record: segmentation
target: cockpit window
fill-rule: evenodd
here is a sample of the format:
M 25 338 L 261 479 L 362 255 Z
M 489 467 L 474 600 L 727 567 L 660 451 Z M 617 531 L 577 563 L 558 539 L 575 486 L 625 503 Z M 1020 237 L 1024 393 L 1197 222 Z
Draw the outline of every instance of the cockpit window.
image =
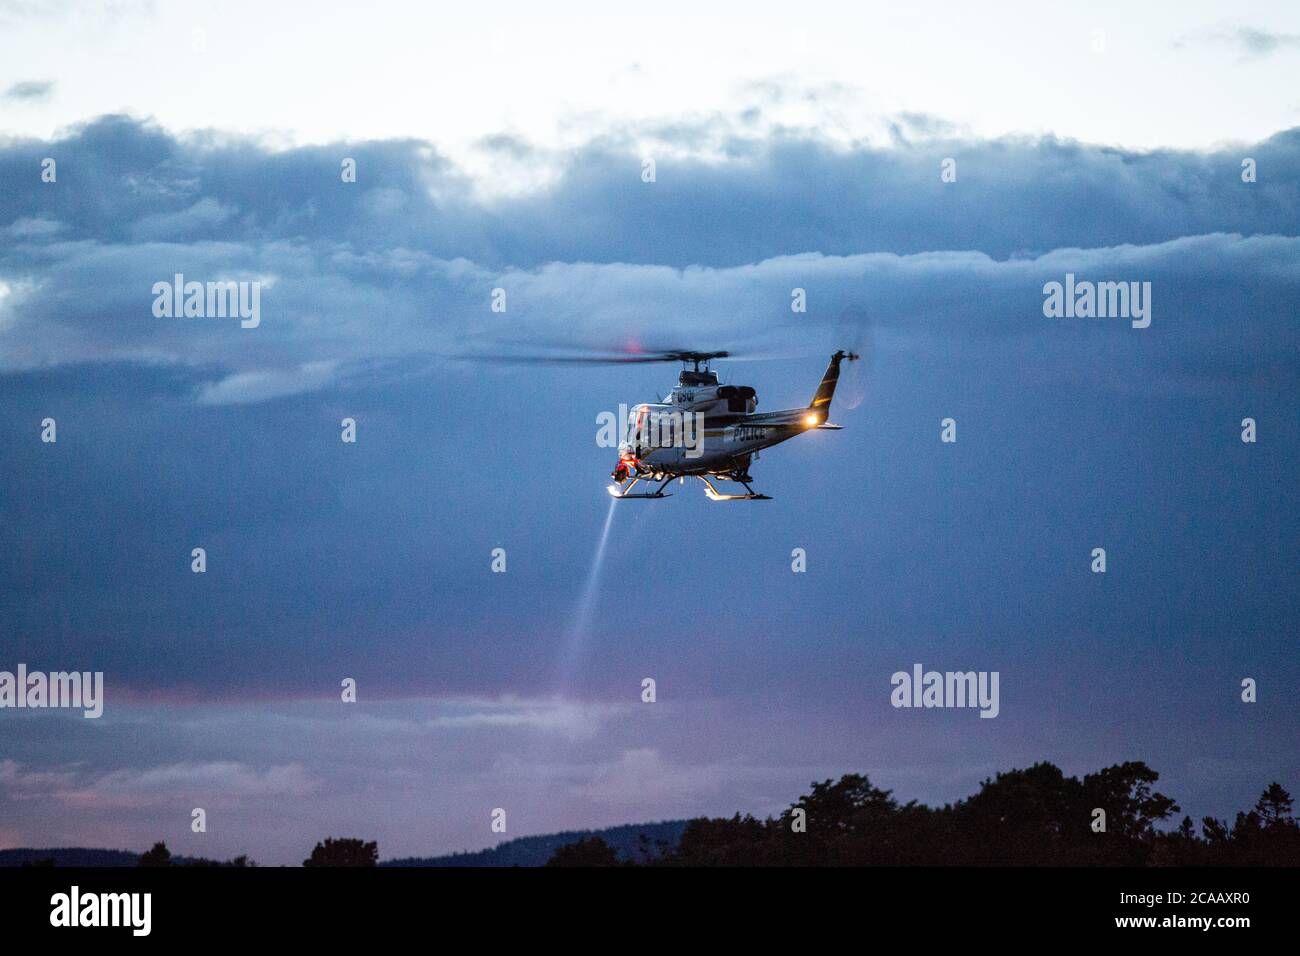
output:
M 635 449 L 644 444 L 644 424 L 648 410 L 645 406 L 637 406 L 629 418 L 626 442 Z

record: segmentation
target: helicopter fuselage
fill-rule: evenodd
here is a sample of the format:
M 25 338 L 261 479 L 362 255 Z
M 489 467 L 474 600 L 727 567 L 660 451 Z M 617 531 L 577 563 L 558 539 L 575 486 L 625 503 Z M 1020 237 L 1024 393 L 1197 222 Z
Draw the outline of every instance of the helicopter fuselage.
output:
M 627 440 L 620 446 L 620 464 L 630 476 L 659 477 L 745 472 L 754 453 L 785 441 L 822 424 L 821 418 L 806 407 L 763 413 L 738 413 L 712 414 L 697 409 L 694 403 L 640 404 L 633 408 Z
M 756 392 L 748 386 L 719 385 L 716 374 L 707 369 L 683 370 L 677 385 L 662 402 L 637 405 L 631 409 L 626 436 L 612 477 L 620 484 L 630 479 L 669 480 L 676 477 L 715 476 L 747 482 L 749 464 L 756 453 L 815 428 L 839 428 L 826 422 L 842 358 L 855 357 L 842 352 L 833 356 L 813 401 L 806 407 L 758 413 Z

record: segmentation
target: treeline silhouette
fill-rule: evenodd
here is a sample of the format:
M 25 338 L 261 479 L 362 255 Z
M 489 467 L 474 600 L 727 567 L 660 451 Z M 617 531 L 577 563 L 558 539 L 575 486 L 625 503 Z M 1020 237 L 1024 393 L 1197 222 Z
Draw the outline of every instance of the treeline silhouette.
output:
M 225 861 L 199 857 L 173 856 L 163 842 L 157 842 L 151 849 L 140 854 L 130 852 L 81 848 L 57 848 L 43 851 L 19 849 L 0 853 L 13 853 L 25 858 L 14 864 L 6 864 L 0 859 L 0 865 L 16 865 L 22 868 L 85 867 L 233 867 L 237 868 L 256 867 L 256 863 L 244 855 Z
M 1143 762 L 1125 762 L 1079 778 L 1069 777 L 1048 761 L 987 778 L 974 796 L 937 808 L 897 800 L 859 773 L 819 782 L 775 818 L 760 819 L 739 813 L 729 818 L 698 818 L 686 821 L 678 839 L 652 839 L 641 827 L 638 850 L 629 856 L 627 827 L 613 828 L 619 847 L 594 834 L 558 847 L 544 865 L 554 867 L 675 866 L 1300 866 L 1300 827 L 1293 815 L 1293 798 L 1277 781 L 1266 787 L 1252 809 L 1238 812 L 1232 823 L 1204 816 L 1198 829 L 1188 815 L 1175 827 L 1168 826 L 1181 810 L 1174 800 L 1153 789 L 1160 776 Z M 358 838 L 328 838 L 316 844 L 304 867 L 373 867 L 378 865 L 378 845 Z M 226 861 L 174 857 L 161 841 L 137 859 L 140 867 L 252 867 L 256 864 L 245 855 Z M 87 854 L 130 857 L 106 851 L 10 851 L 49 854 L 23 860 L 22 866 L 54 866 L 54 853 L 71 853 L 74 864 Z M 652 834 L 676 834 L 680 821 L 647 825 Z M 419 865 L 422 861 L 411 858 L 395 865 Z M 555 834 L 534 840 L 553 841 L 566 835 Z
M 148 868 L 173 867 L 222 867 L 245 868 L 256 867 L 257 863 L 244 854 L 227 861 L 198 857 L 174 857 L 164 842 L 156 842 L 152 848 L 136 857 L 126 852 L 86 850 L 56 850 L 47 855 L 24 860 L 17 865 L 26 868 L 56 867 L 59 863 L 54 854 L 63 854 L 70 865 L 84 864 L 84 858 L 107 857 L 112 861 L 108 865 L 131 865 Z M 317 843 L 309 858 L 303 861 L 303 867 L 375 867 L 378 863 L 378 843 L 352 838 L 328 838 Z
M 317 843 L 309 858 L 303 861 L 303 867 L 375 867 L 378 862 L 377 843 L 353 838 L 327 838 L 322 842 Z M 164 842 L 158 842 L 152 849 L 141 855 L 137 865 L 141 867 L 195 866 L 254 867 L 256 863 L 241 855 L 229 861 L 223 862 L 201 858 L 188 858 L 181 862 L 174 860 Z
M 219 861 L 202 857 L 190 858 L 174 858 L 164 842 L 157 842 L 152 848 L 141 855 L 136 865 L 149 868 L 178 866 L 189 867 L 234 867 L 238 868 L 255 867 L 256 863 L 243 854 L 228 861 Z
M 1174 800 L 1152 789 L 1159 776 L 1143 762 L 1126 762 L 1076 779 L 1046 761 L 985 780 L 976 795 L 941 808 L 898 802 L 889 791 L 874 787 L 865 775 L 852 774 L 818 783 L 776 818 L 758 819 L 750 815 L 690 820 L 676 846 L 643 844 L 639 861 L 624 858 L 597 836 L 558 849 L 547 866 L 887 866 L 910 865 L 1036 866 L 1040 865 L 1103 866 L 1300 865 L 1300 828 L 1292 814 L 1292 796 L 1277 783 L 1269 784 L 1252 810 L 1239 812 L 1232 824 L 1205 816 L 1199 832 L 1188 816 L 1172 832 L 1155 827 L 1181 811 Z

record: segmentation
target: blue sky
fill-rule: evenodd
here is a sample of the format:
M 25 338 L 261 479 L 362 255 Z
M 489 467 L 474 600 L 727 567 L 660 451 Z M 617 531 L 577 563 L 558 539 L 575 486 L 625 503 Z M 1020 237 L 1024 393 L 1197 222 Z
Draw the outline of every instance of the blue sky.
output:
M 848 65 L 851 36 L 837 39 L 817 72 L 753 72 L 729 52 L 694 78 L 725 72 L 732 93 L 715 101 L 596 92 L 588 58 L 540 84 L 556 98 L 540 120 L 507 122 L 493 88 L 466 90 L 455 119 L 430 128 L 410 87 L 371 88 L 382 50 L 358 56 L 361 96 L 324 117 L 295 79 L 257 98 L 235 89 L 205 93 L 182 120 L 170 96 L 114 79 L 98 89 L 69 49 L 45 64 L 0 57 L 0 239 L 0 666 L 105 671 L 105 717 L 0 711 L 0 845 L 118 845 L 296 863 L 326 834 L 366 835 L 391 857 L 491 845 L 490 810 L 507 808 L 510 835 L 706 813 L 773 812 L 822 777 L 861 770 L 905 800 L 953 801 L 995 771 L 1049 758 L 1073 773 L 1140 758 L 1193 816 L 1235 813 L 1272 780 L 1297 786 L 1296 540 L 1300 133 L 1277 71 L 1296 73 L 1295 24 L 1265 6 L 1248 22 L 1204 4 L 1177 22 L 1148 13 L 1161 56 L 1246 97 L 1232 119 L 1178 110 L 1152 85 L 1082 123 L 1070 108 L 1053 114 L 1021 87 L 988 88 L 989 107 L 933 111 L 932 90 Z M 595 347 L 632 341 L 787 356 L 719 367 L 770 409 L 808 402 L 831 349 L 860 343 L 866 374 L 831 414 L 846 430 L 811 434 L 763 455 L 753 474 L 773 502 L 717 506 L 689 486 L 667 501 L 614 503 L 603 493 L 614 452 L 596 445 L 597 414 L 664 393 L 676 369 L 497 367 L 447 360 L 454 353 L 562 342 Z M 890 708 L 890 675 L 914 664 L 1001 672 L 1001 715 Z M 151 286 L 175 275 L 262 281 L 262 323 L 154 317 Z M 1043 285 L 1066 276 L 1152 283 L 1152 323 L 1043 317 Z M 35 38 L 89 29 L 100 8 L 3 6 L 0 15 Z M 582 49 L 647 70 L 664 48 L 633 49 L 631 24 L 602 20 Z M 873 29 L 922 59 L 951 41 L 888 15 Z M 1092 25 L 1015 21 L 1017 38 L 1080 44 L 1089 56 Z M 1071 103 L 1112 81 L 1044 66 Z M 137 42 L 191 34 L 171 11 L 143 16 Z M 1104 56 L 1117 57 L 1141 24 L 1112 15 Z M 958 59 L 934 79 L 937 89 L 989 81 Z M 285 59 L 310 74 L 325 51 L 302 47 Z M 1159 117 L 1157 142 L 1133 133 L 1143 112 Z M 385 7 L 364 34 L 398 37 Z M 1241 678 L 1258 679 L 1259 703 L 1239 702 Z M 342 677 L 358 681 L 358 704 L 337 701 Z M 191 807 L 208 809 L 208 833 L 189 832 Z M 190 548 L 207 548 L 208 572 L 190 573 Z M 1089 573 L 1092 548 L 1107 548 L 1107 574 Z M 659 702 L 640 703 L 642 678 L 656 678 Z M 357 444 L 339 441 L 342 418 L 358 421 Z M 1240 441 L 1242 418 L 1257 419 L 1259 442 Z M 58 421 L 58 443 L 39 441 L 44 417 Z M 958 421 L 957 444 L 938 440 L 945 417 Z M 806 549 L 808 573 L 791 573 L 791 549 Z M 790 312 L 794 287 L 807 289 L 808 313 Z M 342 158 L 357 159 L 357 183 L 340 181 Z M 490 573 L 495 547 L 507 549 L 508 573 Z M 39 181 L 43 158 L 57 159 L 57 182 Z M 504 315 L 489 308 L 496 287 L 509 293 Z M 1256 160 L 1257 182 L 1242 182 L 1242 158 Z

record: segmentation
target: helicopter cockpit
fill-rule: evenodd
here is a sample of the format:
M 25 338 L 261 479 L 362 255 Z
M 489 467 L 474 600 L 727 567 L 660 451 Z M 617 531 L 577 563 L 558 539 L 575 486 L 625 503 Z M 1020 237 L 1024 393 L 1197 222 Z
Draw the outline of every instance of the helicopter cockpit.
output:
M 643 444 L 645 423 L 648 413 L 648 406 L 644 405 L 633 406 L 628 418 L 627 429 L 623 446 L 629 450 L 633 451 Z
M 662 423 L 659 419 L 659 414 L 667 410 L 667 406 L 653 406 L 649 404 L 640 404 L 633 407 L 629 414 L 626 434 L 620 450 L 627 451 L 638 457 L 650 448 L 657 447 L 658 433 L 662 428 Z M 656 408 L 660 409 L 660 413 L 655 412 Z

